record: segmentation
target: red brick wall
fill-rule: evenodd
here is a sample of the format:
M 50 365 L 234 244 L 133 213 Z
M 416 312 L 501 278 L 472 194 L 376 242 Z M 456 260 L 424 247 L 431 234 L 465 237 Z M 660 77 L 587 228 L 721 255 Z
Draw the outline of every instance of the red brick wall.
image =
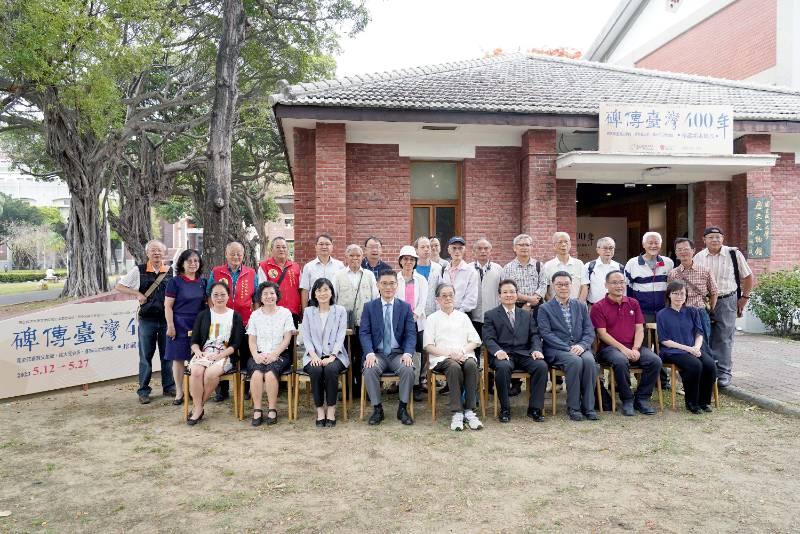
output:
M 730 226 L 729 208 L 730 182 L 701 182 L 694 184 L 694 238 L 697 250 L 701 250 L 703 246 L 702 236 L 705 228 L 711 226 L 718 226 L 727 231 Z
M 486 237 L 492 245 L 492 256 L 494 261 L 503 265 L 514 257 L 512 242 L 514 237 L 520 233 L 520 204 L 519 147 L 476 147 L 475 158 L 464 160 L 462 180 L 462 224 L 468 245 L 468 258 L 472 258 L 471 252 L 473 243 L 479 238 Z
M 381 239 L 384 261 L 397 268 L 396 260 L 401 246 L 410 244 L 411 221 L 410 196 L 411 187 L 409 158 L 399 157 L 399 145 L 347 144 L 346 157 L 347 195 L 346 244 L 355 243 L 362 245 L 367 237 L 374 235 Z
M 303 264 L 315 256 L 314 240 L 315 231 L 315 130 L 309 129 L 294 129 L 295 158 L 293 168 L 294 190 L 295 228 L 295 245 L 294 260 Z
M 333 255 L 338 258 L 342 258 L 346 245 L 345 241 L 346 211 L 346 147 L 345 124 L 317 123 L 316 134 L 316 172 L 315 205 L 316 209 L 315 226 L 315 234 L 326 233 L 330 235 L 333 241 Z
M 675 38 L 636 63 L 637 67 L 733 79 L 745 79 L 776 65 L 776 54 L 777 0 L 738 0 Z
M 770 270 L 788 269 L 800 265 L 800 253 L 797 246 L 797 212 L 800 205 L 800 167 L 796 162 L 794 153 L 781 153 L 780 158 L 771 172 L 771 188 L 772 202 L 771 213 L 772 221 Z
M 532 255 L 537 259 L 549 259 L 552 255 L 552 235 L 557 229 L 555 161 L 557 155 L 555 130 L 529 130 L 522 136 L 521 151 L 521 231 L 532 236 L 533 240 Z
M 557 206 L 557 230 L 567 232 L 570 236 L 572 244 L 570 253 L 575 257 L 577 254 L 577 245 L 576 234 L 577 230 L 576 199 L 576 180 L 556 180 Z M 550 255 L 554 255 L 553 251 Z

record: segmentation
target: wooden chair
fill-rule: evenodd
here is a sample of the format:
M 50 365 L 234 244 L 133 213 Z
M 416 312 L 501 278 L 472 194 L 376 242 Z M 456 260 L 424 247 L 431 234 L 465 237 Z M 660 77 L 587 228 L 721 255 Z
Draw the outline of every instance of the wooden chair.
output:
M 437 396 L 437 389 L 435 381 L 440 379 L 446 381 L 446 375 L 443 373 L 435 372 L 429 367 L 427 371 L 428 393 L 428 400 L 431 411 L 432 422 L 436 420 Z M 486 384 L 485 380 L 486 374 L 483 369 L 486 365 L 479 361 L 478 375 L 479 379 L 478 392 L 478 396 L 482 417 L 486 418 Z M 451 390 L 450 394 L 455 394 Z M 485 356 L 485 350 L 483 355 Z
M 309 396 L 311 379 L 309 374 L 296 365 L 297 370 L 294 375 L 294 391 L 293 410 L 294 418 L 297 418 L 299 402 L 299 387 L 301 382 L 307 384 L 306 389 L 307 393 L 306 400 L 306 406 L 310 405 Z M 342 411 L 342 417 L 345 422 L 348 418 L 348 397 L 347 393 L 348 389 L 347 384 L 349 373 L 349 365 L 348 368 L 339 373 L 338 378 L 339 383 L 342 393 L 340 404 Z
M 366 400 L 367 396 L 365 384 L 362 376 L 361 385 L 360 410 L 360 420 L 363 421 L 366 408 Z M 382 387 L 384 383 L 392 383 L 397 382 L 399 386 L 400 378 L 397 374 L 385 373 L 380 376 L 379 381 Z M 413 392 L 409 398 L 409 412 L 412 418 L 415 419 L 414 410 L 414 405 Z
M 563 370 L 550 367 L 550 378 L 552 386 L 551 390 L 552 402 L 552 415 L 556 416 L 557 389 L 555 386 L 557 377 L 560 376 L 566 380 L 566 376 Z M 602 398 L 602 387 L 600 377 L 600 373 L 597 374 L 595 386 L 597 399 L 597 405 L 600 413 L 603 413 Z
M 291 365 L 279 378 L 279 383 L 284 382 L 287 384 L 287 418 L 290 422 L 295 419 L 295 415 L 293 411 L 293 399 L 296 368 L 296 357 L 291 357 Z M 241 373 L 240 385 L 238 389 L 239 401 L 239 420 L 244 420 L 244 397 L 245 383 L 251 379 L 245 371 Z M 296 338 L 297 334 L 295 331 L 290 347 L 296 347 Z M 251 397 L 251 406 L 255 405 Z
M 489 377 L 490 370 L 488 363 L 488 352 L 484 346 L 482 353 L 483 359 L 485 363 L 483 366 L 483 376 L 482 380 L 485 386 L 488 388 L 490 378 Z M 526 390 L 530 395 L 531 381 L 530 376 L 527 372 L 521 371 L 513 371 L 511 375 L 511 379 L 525 379 Z M 496 384 L 493 393 L 493 411 L 494 417 L 498 417 L 499 413 L 499 404 Z
M 238 416 L 240 409 L 239 402 L 238 389 L 241 375 L 238 362 L 236 367 L 228 373 L 221 375 L 220 382 L 226 381 L 232 384 L 233 393 L 232 394 L 232 405 L 234 412 L 234 417 Z M 190 397 L 189 390 L 189 379 L 191 375 L 189 364 L 190 359 L 185 362 L 185 367 L 182 386 L 183 390 L 183 414 L 184 420 L 188 420 L 189 414 L 189 401 Z M 187 334 L 191 339 L 192 333 L 191 330 Z
M 676 385 L 679 374 L 679 370 L 677 365 L 673 363 L 663 363 L 663 367 L 670 369 L 671 391 L 671 406 L 673 410 L 677 410 L 677 389 Z M 649 344 L 652 346 L 655 353 L 659 355 L 659 346 L 657 328 L 656 323 L 646 323 L 646 336 Z M 715 407 L 719 409 L 719 391 L 717 381 L 715 380 L 712 391 Z

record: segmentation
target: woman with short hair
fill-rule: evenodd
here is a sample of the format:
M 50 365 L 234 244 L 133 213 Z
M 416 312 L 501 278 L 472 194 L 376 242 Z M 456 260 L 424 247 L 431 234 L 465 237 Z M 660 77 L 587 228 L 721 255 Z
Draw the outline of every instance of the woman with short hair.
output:
M 308 305 L 305 309 L 300 329 L 306 352 L 303 357 L 303 370 L 310 376 L 312 393 L 317 410 L 316 427 L 334 427 L 336 423 L 336 406 L 338 394 L 338 378 L 341 372 L 345 370 L 350 363 L 344 346 L 347 327 L 347 313 L 344 307 L 333 303 L 335 299 L 334 285 L 326 278 L 318 278 L 313 285 Z
M 656 314 L 657 329 L 660 348 L 659 355 L 664 363 L 677 365 L 683 382 L 686 408 L 694 414 L 712 411 L 711 402 L 713 384 L 716 380 L 716 366 L 714 360 L 702 350 L 703 340 L 703 328 L 698 309 L 686 305 L 687 292 L 685 283 L 679 280 L 668 283 L 666 294 L 666 306 Z

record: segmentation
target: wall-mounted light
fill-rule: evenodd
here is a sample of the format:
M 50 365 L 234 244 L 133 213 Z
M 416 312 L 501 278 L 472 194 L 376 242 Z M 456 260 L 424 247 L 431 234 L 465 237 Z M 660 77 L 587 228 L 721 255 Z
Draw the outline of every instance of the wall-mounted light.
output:
M 658 166 L 654 167 L 647 168 L 642 171 L 642 178 L 647 178 L 664 176 L 673 170 L 668 166 Z

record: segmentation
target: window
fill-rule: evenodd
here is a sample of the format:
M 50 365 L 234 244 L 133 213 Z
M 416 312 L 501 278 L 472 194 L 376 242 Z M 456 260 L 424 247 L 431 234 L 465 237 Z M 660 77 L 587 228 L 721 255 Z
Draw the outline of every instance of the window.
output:
M 411 194 L 412 210 L 411 241 L 420 236 L 438 236 L 442 242 L 442 256 L 446 254 L 446 242 L 453 236 L 461 233 L 460 222 L 459 196 L 460 186 L 460 165 L 456 162 L 447 162 L 420 161 L 411 163 Z

